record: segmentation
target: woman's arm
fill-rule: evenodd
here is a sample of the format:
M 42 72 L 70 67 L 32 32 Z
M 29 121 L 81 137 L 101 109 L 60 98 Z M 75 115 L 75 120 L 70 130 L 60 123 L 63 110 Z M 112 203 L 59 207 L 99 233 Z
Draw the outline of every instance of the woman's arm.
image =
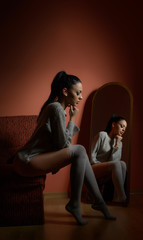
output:
M 117 146 L 116 141 L 115 139 L 115 144 L 112 148 L 111 153 L 109 160 L 110 161 L 120 161 L 121 160 L 122 152 L 122 142 L 121 141 L 117 143 L 119 144 Z
M 76 126 L 74 122 L 70 120 L 67 125 L 67 128 L 66 125 L 66 120 L 65 111 L 61 108 L 63 107 L 53 107 L 52 111 L 51 120 L 51 131 L 53 143 L 55 148 L 58 149 L 64 148 L 69 146 L 72 142 L 72 138 L 79 130 L 80 129 Z
M 91 153 L 90 160 L 91 164 L 98 163 L 99 163 L 99 162 L 96 157 L 97 157 L 97 153 L 98 153 L 100 147 L 101 141 L 100 133 L 98 133 L 94 138 L 91 145 Z

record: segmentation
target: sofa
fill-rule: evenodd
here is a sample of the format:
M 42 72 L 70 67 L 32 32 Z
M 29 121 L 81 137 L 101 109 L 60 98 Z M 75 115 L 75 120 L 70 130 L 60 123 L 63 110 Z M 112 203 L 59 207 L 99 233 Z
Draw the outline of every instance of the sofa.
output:
M 15 154 L 28 140 L 32 134 L 36 125 L 37 115 L 33 115 L 29 116 L 16 116 L 0 117 L 0 226 L 7 226 L 30 225 L 39 225 L 44 224 L 44 215 L 43 192 L 45 184 L 46 175 L 35 177 L 23 177 L 18 175 L 12 171 L 10 167 L 13 161 L 13 158 Z

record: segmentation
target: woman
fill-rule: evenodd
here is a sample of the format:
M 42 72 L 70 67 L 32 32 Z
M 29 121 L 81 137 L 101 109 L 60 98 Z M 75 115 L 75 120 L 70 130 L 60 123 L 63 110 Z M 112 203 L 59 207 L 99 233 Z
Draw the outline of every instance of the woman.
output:
M 95 199 L 95 209 L 102 211 L 106 219 L 116 219 L 112 217 L 109 212 L 100 193 L 95 177 L 84 147 L 80 145 L 71 145 L 73 136 L 80 130 L 75 124 L 75 119 L 78 112 L 77 104 L 82 100 L 82 84 L 79 78 L 73 75 L 66 74 L 63 70 L 55 76 L 51 86 L 51 93 L 48 99 L 44 104 L 38 117 L 37 126 L 29 142 L 18 152 L 14 162 L 15 166 L 16 172 L 24 176 L 35 176 L 52 172 L 55 173 L 61 168 L 71 163 L 70 180 L 71 178 L 71 196 L 70 200 L 66 206 L 66 210 L 74 216 L 79 225 L 84 225 L 88 222 L 82 218 L 80 206 L 81 194 L 83 183 L 85 180 L 85 184 L 92 193 Z M 65 109 L 69 106 L 69 121 L 66 128 L 66 114 Z
M 92 165 L 93 170 L 97 178 L 105 176 L 111 176 L 114 187 L 114 194 L 113 201 L 116 202 L 125 202 L 126 200 L 126 196 L 124 188 L 124 186 L 126 175 L 126 163 L 122 161 L 121 162 L 122 147 L 122 143 L 123 135 L 126 129 L 127 125 L 126 119 L 120 116 L 114 115 L 113 115 L 109 121 L 105 130 L 98 133 L 95 137 L 92 144 L 91 149 L 91 156 L 90 160 Z

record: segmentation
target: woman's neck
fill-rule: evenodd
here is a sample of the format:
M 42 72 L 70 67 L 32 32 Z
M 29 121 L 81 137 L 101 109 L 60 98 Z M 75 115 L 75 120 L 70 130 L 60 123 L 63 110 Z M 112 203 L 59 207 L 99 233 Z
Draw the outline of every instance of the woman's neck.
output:
M 112 131 L 108 134 L 108 135 L 112 140 L 115 136 L 113 132 Z
M 64 101 L 57 101 L 60 103 L 64 110 L 65 110 L 67 106 L 66 105 Z

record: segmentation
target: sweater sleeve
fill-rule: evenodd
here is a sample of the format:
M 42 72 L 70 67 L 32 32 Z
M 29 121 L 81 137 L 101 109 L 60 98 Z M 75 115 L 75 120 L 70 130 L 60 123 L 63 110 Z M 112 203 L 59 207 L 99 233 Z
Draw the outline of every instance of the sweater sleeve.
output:
M 97 160 L 96 156 L 97 158 L 97 154 L 99 150 L 102 138 L 101 140 L 101 137 L 99 132 L 94 138 L 91 146 L 91 153 L 90 160 L 91 164 L 97 163 L 101 163 Z
M 65 111 L 61 108 L 63 107 L 59 107 L 55 106 L 57 107 L 53 108 L 51 117 L 50 119 L 51 133 L 54 146 L 57 149 L 61 149 L 69 146 L 72 142 L 72 138 L 79 130 L 79 128 L 71 121 L 68 122 L 67 127 L 66 126 L 66 120 Z
M 113 145 L 111 155 L 109 161 L 120 161 L 121 160 L 122 152 L 122 143 L 121 141 L 118 148 L 115 148 Z

